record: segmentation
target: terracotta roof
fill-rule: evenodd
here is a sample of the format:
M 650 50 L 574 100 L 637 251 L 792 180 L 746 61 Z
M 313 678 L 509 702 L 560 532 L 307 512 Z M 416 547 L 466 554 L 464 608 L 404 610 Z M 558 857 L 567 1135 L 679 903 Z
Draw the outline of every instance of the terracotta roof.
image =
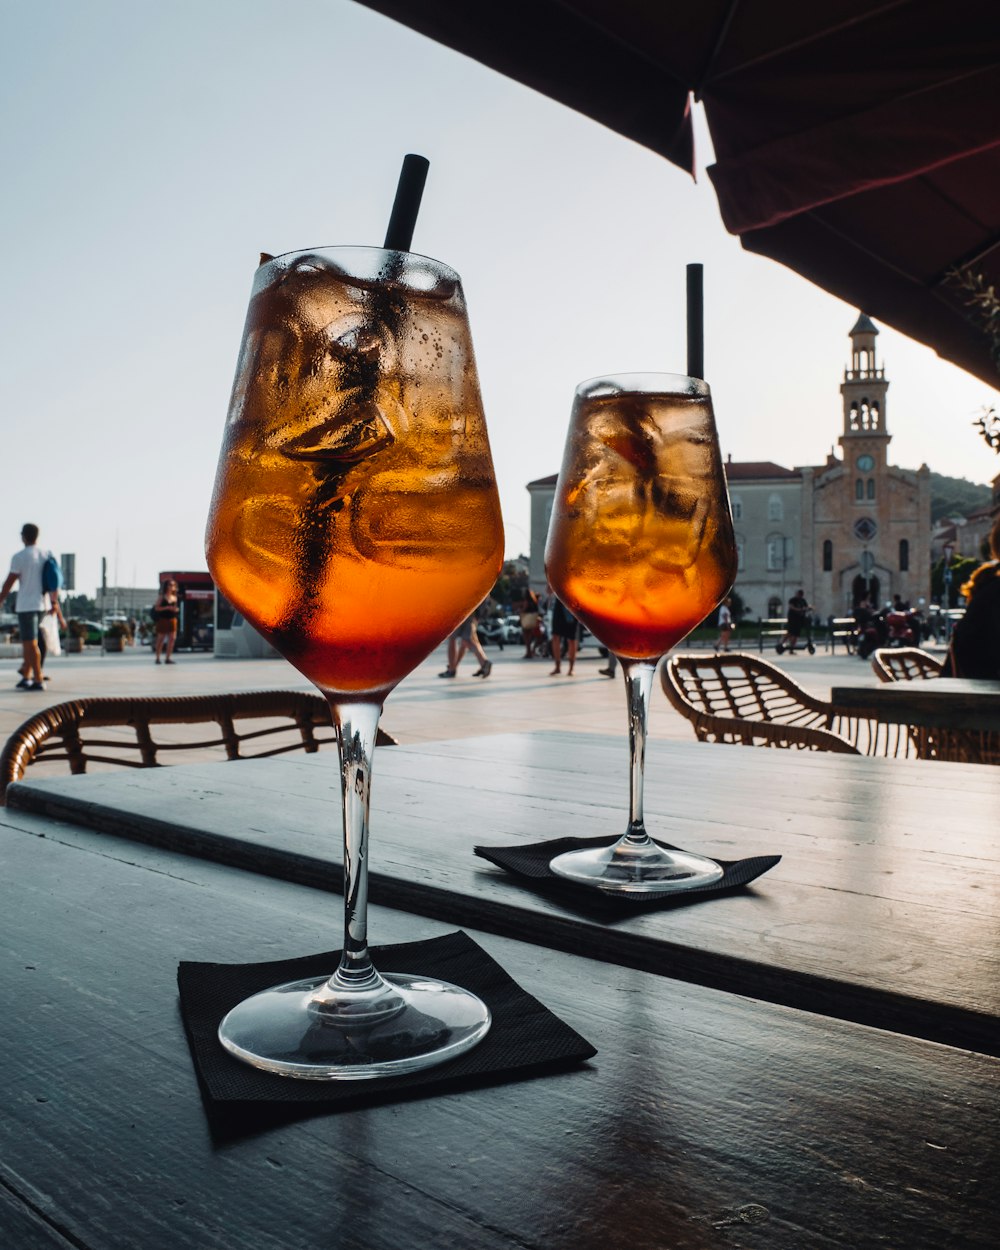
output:
M 724 466 L 728 481 L 744 481 L 777 479 L 794 480 L 801 478 L 800 470 L 789 469 L 770 461 L 754 462 L 737 462 L 727 461 Z M 540 487 L 555 486 L 559 474 L 554 474 L 529 482 L 526 488 L 529 490 Z
M 746 481 L 760 479 L 798 479 L 802 476 L 798 470 L 788 469 L 773 462 L 737 462 L 727 461 L 724 465 L 728 481 Z

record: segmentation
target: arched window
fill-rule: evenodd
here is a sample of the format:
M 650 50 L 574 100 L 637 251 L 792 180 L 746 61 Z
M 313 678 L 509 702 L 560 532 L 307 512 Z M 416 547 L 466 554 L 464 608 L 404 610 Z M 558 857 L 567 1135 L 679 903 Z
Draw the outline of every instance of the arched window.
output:
M 862 479 L 858 478 L 855 483 L 855 497 L 856 501 L 863 501 L 864 497 L 864 483 Z
M 901 572 L 905 572 L 909 571 L 909 543 L 907 539 L 901 539 L 899 543 L 899 568 Z
M 783 519 L 783 506 L 781 497 L 776 494 L 770 494 L 768 502 L 768 519 L 771 521 L 779 521 Z
M 872 501 L 875 497 L 875 481 L 872 477 L 867 480 L 867 498 Z
M 832 571 L 833 565 L 833 542 L 828 539 L 823 541 L 822 552 L 822 571 L 827 572 Z
M 743 508 L 742 497 L 733 494 L 730 498 L 733 521 L 741 521 L 743 517 Z

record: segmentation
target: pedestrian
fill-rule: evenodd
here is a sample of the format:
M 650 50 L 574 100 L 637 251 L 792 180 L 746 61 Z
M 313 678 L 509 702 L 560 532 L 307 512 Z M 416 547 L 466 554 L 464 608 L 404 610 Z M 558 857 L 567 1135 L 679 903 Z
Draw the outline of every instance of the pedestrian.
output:
M 528 589 L 525 593 L 524 597 L 519 606 L 519 620 L 525 647 L 524 659 L 533 658 L 538 640 L 540 617 L 538 597 L 532 590 Z
M 444 678 L 453 678 L 457 676 L 458 667 L 467 650 L 472 650 L 481 665 L 472 675 L 486 679 L 492 670 L 492 663 L 487 657 L 478 637 L 476 622 L 477 613 L 473 612 L 453 633 L 448 639 L 448 667 L 437 676 Z
M 22 649 L 21 679 L 16 686 L 17 690 L 44 691 L 43 661 L 39 643 L 39 632 L 42 618 L 50 613 L 54 614 L 58 622 L 65 626 L 57 589 L 46 591 L 43 578 L 44 567 L 51 557 L 50 552 L 38 546 L 39 528 L 29 523 L 23 526 L 21 532 L 23 548 L 12 557 L 9 572 L 0 591 L 0 603 L 17 583 L 17 593 L 15 606 Z
M 718 619 L 719 635 L 715 646 L 716 651 L 728 652 L 732 634 L 733 622 L 731 607 L 731 599 L 727 597 L 719 607 Z
M 780 655 L 787 649 L 790 653 L 794 653 L 800 636 L 809 623 L 809 615 L 813 610 L 804 593 L 804 589 L 800 588 L 789 600 L 788 607 L 786 633 L 776 647 L 776 651 Z M 810 652 L 814 650 L 811 640 L 808 644 Z
M 562 646 L 566 643 L 567 675 L 574 675 L 574 666 L 580 640 L 581 630 L 579 623 L 557 597 L 553 597 L 552 614 L 551 643 L 552 655 L 555 666 L 549 675 L 559 675 L 561 670 Z
M 610 678 L 614 678 L 616 674 L 617 663 L 617 659 L 614 653 L 609 650 L 607 652 L 607 665 L 599 670 L 600 674 L 604 675 Z
M 155 662 L 158 666 L 161 662 L 161 655 L 165 652 L 165 664 L 174 664 L 173 653 L 177 638 L 179 619 L 179 602 L 178 585 L 175 580 L 170 579 L 161 584 L 160 594 L 153 607 L 153 613 L 155 624 Z

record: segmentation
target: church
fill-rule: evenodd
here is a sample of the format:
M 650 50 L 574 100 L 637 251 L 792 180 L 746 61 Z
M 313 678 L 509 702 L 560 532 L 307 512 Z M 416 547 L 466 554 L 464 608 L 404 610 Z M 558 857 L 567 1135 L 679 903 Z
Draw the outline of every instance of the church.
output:
M 800 587 L 821 618 L 848 614 L 863 599 L 880 606 L 898 594 L 914 606 L 930 597 L 931 488 L 929 467 L 909 470 L 890 465 L 886 398 L 889 384 L 876 356 L 877 327 L 863 312 L 850 332 L 851 356 L 841 384 L 842 414 L 839 457 L 832 449 L 824 465 L 787 468 L 772 462 L 725 462 L 738 554 L 738 573 L 735 585 L 748 619 L 784 616 L 788 600 Z M 545 589 L 544 544 L 555 491 L 556 474 L 527 484 L 531 499 L 531 585 L 538 591 Z

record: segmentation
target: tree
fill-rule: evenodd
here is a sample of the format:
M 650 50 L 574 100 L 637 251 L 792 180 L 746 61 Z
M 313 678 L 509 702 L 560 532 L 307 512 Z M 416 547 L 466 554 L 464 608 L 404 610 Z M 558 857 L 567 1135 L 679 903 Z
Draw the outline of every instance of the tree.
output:
M 949 608 L 957 607 L 962 585 L 967 581 L 980 562 L 974 558 L 962 557 L 954 557 L 950 565 L 951 578 L 947 603 L 945 603 L 944 560 L 940 560 L 932 567 L 931 590 L 933 599 Z
M 508 609 L 515 603 L 524 598 L 528 591 L 530 583 L 527 571 L 515 561 L 507 561 L 504 565 L 491 593 L 491 597 L 498 603 Z

